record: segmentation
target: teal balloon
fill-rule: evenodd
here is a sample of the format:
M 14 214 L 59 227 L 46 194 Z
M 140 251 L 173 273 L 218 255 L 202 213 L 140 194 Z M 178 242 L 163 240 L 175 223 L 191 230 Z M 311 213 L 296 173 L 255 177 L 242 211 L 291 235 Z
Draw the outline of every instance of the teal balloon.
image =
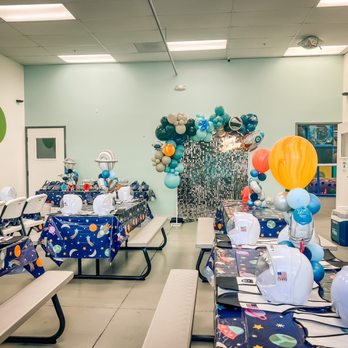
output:
M 209 122 L 209 126 L 208 131 L 211 132 L 214 130 L 214 123 L 210 121 Z
M 170 189 L 174 189 L 178 187 L 180 183 L 180 176 L 170 173 L 169 173 L 165 176 L 164 181 L 164 183 L 166 187 Z
M 210 142 L 212 139 L 212 134 L 211 133 L 207 133 L 206 137 L 204 139 L 205 142 Z
M 280 242 L 277 244 L 282 245 L 286 245 L 286 246 L 294 248 L 294 245 L 291 241 L 285 240 Z
M 199 142 L 201 140 L 197 137 L 197 133 L 196 135 L 191 137 L 192 140 L 196 142 Z
M 169 173 L 170 171 L 170 167 L 168 166 L 167 165 L 164 171 L 164 172 Z
M 223 117 L 224 124 L 228 124 L 230 120 L 230 115 L 229 115 L 225 113 L 221 116 Z
M 313 269 L 314 281 L 318 283 L 323 279 L 325 275 L 325 271 L 323 267 L 319 262 L 315 261 L 311 261 L 312 269 Z
M 317 244 L 311 243 L 307 245 L 307 247 L 311 253 L 312 257 L 311 256 L 311 261 L 317 261 L 317 262 L 321 261 L 324 257 L 324 252 L 323 248 L 319 245 Z
M 216 107 L 215 108 L 215 114 L 219 116 L 223 116 L 225 112 L 223 106 L 218 106 Z
M 109 178 L 111 179 L 115 179 L 117 177 L 117 173 L 116 175 L 115 171 L 111 170 L 109 173 Z
M 314 215 L 320 211 L 321 207 L 321 203 L 319 198 L 315 195 L 311 193 L 309 193 L 310 199 L 310 201 L 307 207 L 311 212 Z
M 183 151 L 176 150 L 173 156 L 174 159 L 178 161 L 180 161 L 182 159 L 183 155 Z
M 169 167 L 174 169 L 175 168 L 176 168 L 179 162 L 177 160 L 173 159 L 172 159 L 169 165 Z
M 175 141 L 173 140 L 170 140 L 166 141 L 166 144 L 172 144 L 175 148 L 177 146 Z
M 204 131 L 198 129 L 196 135 L 196 137 L 200 140 L 202 140 L 206 137 L 207 133 L 208 132 Z
M 182 145 L 178 145 L 176 148 L 176 150 L 180 151 L 184 151 L 185 149 L 186 148 Z
M 176 168 L 176 171 L 179 173 L 183 173 L 184 171 L 184 167 L 183 163 L 179 163 Z

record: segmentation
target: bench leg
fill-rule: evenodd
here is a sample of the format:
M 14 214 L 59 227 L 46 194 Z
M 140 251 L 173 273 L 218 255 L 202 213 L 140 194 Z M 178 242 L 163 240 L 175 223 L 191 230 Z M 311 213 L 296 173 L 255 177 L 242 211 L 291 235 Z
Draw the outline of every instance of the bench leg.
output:
M 196 342 L 214 342 L 215 336 L 211 335 L 193 335 L 192 334 L 191 341 Z
M 54 295 L 51 300 L 52 300 L 55 310 L 59 320 L 59 327 L 57 331 L 54 335 L 46 337 L 34 336 L 12 336 L 8 337 L 5 341 L 7 343 L 16 343 L 39 344 L 54 344 L 56 343 L 58 338 L 63 334 L 65 327 L 65 319 L 64 314 L 62 309 L 57 295 Z
M 144 271 L 139 275 L 124 275 L 100 274 L 100 260 L 96 258 L 96 270 L 95 274 L 87 275 L 89 274 L 83 274 L 82 265 L 82 260 L 78 258 L 78 274 L 73 276 L 76 279 L 97 279 L 120 280 L 144 280 L 150 274 L 151 270 L 151 260 L 148 253 L 147 248 L 138 247 L 140 248 L 133 247 L 131 248 L 122 248 L 120 249 L 133 250 L 142 250 L 143 252 L 146 263 L 146 267 Z
M 203 257 L 205 253 L 211 251 L 211 249 L 201 249 L 197 261 L 196 265 L 196 269 L 198 272 L 199 277 L 202 281 L 203 282 L 208 282 L 206 277 L 202 274 L 200 268 Z
M 163 249 L 166 245 L 167 243 L 167 236 L 163 227 L 162 226 L 161 231 L 163 237 L 163 241 L 160 246 L 156 247 L 147 247 L 148 250 L 155 250 L 159 251 Z

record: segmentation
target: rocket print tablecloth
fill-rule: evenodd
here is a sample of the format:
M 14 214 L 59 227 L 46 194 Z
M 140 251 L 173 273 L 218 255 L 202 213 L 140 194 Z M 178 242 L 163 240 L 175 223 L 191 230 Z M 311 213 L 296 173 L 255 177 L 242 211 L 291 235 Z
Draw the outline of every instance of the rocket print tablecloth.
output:
M 99 216 L 93 215 L 67 215 L 55 214 L 49 215 L 42 232 L 39 241 L 47 256 L 53 259 L 59 266 L 65 258 L 93 258 L 98 259 L 107 258 L 112 262 L 116 255 L 123 241 L 127 240 L 129 232 L 145 220 L 146 214 L 146 201 L 141 201 L 120 206 L 114 215 Z
M 253 214 L 258 220 L 260 224 L 261 230 L 260 237 L 271 238 L 277 238 L 280 231 L 286 226 L 286 222 L 281 213 L 273 209 L 265 208 L 256 209 L 243 205 L 241 201 L 229 200 L 225 200 L 221 205 L 216 211 L 215 220 L 214 226 L 215 230 L 221 231 L 223 233 L 227 233 L 227 230 L 232 227 L 230 226 L 233 220 L 234 213 L 239 212 L 245 212 Z
M 23 272 L 23 268 L 27 270 L 30 273 L 36 278 L 40 276 L 45 272 L 42 261 L 39 257 L 33 244 L 31 240 L 27 237 L 23 237 L 15 242 L 7 245 L 0 243 L 0 276 L 11 273 L 19 273 Z M 4 239 L 9 237 L 1 237 Z

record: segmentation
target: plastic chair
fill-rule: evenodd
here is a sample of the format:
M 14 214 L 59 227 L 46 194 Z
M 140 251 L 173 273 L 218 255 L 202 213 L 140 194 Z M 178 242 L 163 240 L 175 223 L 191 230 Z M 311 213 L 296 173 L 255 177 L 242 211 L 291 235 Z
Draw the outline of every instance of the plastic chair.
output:
M 1 218 L 1 214 L 5 206 L 5 202 L 4 201 L 0 201 L 0 216 Z
M 18 198 L 7 201 L 2 211 L 0 218 L 1 218 L 0 233 L 3 235 L 14 234 L 12 233 L 18 232 L 22 235 L 25 235 L 25 230 L 22 224 L 21 216 L 27 199 L 23 197 Z
M 47 199 L 47 194 L 40 194 L 38 195 L 32 196 L 27 199 L 24 208 L 22 216 L 22 222 L 27 235 L 30 235 L 33 229 L 37 231 L 37 232 L 41 232 L 40 226 L 44 223 L 44 219 L 41 214 L 44 205 Z

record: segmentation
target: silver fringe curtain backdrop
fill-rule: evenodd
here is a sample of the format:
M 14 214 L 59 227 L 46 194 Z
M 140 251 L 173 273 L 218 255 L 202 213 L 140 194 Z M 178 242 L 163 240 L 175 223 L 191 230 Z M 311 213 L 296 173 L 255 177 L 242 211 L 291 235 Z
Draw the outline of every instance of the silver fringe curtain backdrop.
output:
M 195 142 L 191 141 L 185 144 L 185 153 L 183 163 L 185 167 L 185 171 L 181 176 L 181 183 L 178 189 L 178 216 L 191 221 L 201 217 L 213 217 L 217 208 L 224 199 L 240 199 L 240 194 L 243 187 L 247 185 L 248 179 L 248 152 L 240 149 L 233 149 L 233 144 L 237 142 L 236 137 L 230 136 L 226 136 L 221 138 L 214 138 L 210 143 L 202 142 Z

